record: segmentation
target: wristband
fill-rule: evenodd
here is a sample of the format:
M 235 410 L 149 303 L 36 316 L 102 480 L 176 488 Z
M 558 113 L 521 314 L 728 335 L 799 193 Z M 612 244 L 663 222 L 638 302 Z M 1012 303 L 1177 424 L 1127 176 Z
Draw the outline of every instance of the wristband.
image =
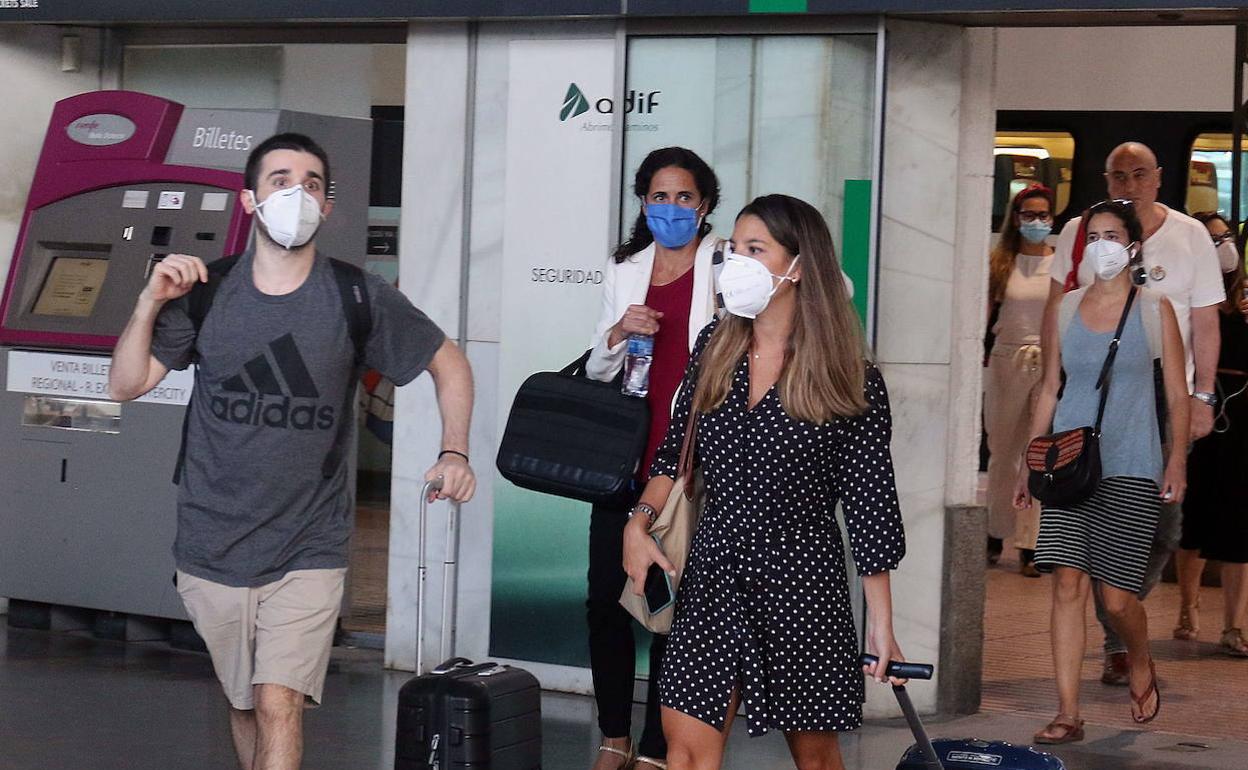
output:
M 462 458 L 467 462 L 470 462 L 468 455 L 462 452 L 456 450 L 446 449 L 448 450 L 443 450 L 439 453 L 438 458 L 439 460 L 444 456 L 448 454 L 456 455 Z

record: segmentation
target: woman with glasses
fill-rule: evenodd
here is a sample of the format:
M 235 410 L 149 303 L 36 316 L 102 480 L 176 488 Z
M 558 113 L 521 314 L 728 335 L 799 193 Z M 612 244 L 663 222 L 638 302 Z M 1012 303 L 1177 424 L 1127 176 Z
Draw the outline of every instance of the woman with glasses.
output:
M 1228 222 L 1216 212 L 1195 213 L 1194 217 L 1205 225 L 1217 249 L 1228 299 L 1219 306 L 1221 342 L 1216 381 L 1220 411 L 1211 434 L 1195 443 L 1188 462 L 1188 493 L 1183 505 L 1182 536 L 1175 560 L 1182 601 L 1173 637 L 1194 642 L 1200 633 L 1198 611 L 1201 579 L 1207 558 L 1220 561 L 1223 598 L 1223 622 L 1218 651 L 1234 657 L 1248 658 L 1248 642 L 1243 634 L 1248 617 L 1248 517 L 1243 514 L 1243 502 L 1248 496 L 1248 390 L 1248 299 L 1245 299 L 1245 271 Z
M 1104 397 L 1100 434 L 1101 479 L 1091 496 L 1074 504 L 1043 506 L 1035 559 L 1038 570 L 1053 573 L 1051 636 L 1059 704 L 1058 715 L 1034 737 L 1036 743 L 1055 744 L 1081 740 L 1085 735 L 1079 713 L 1080 673 L 1086 649 L 1086 604 L 1093 589 L 1099 594 L 1112 625 L 1126 644 L 1131 715 L 1137 724 L 1156 718 L 1161 701 L 1149 645 L 1146 614 L 1137 596 L 1143 583 L 1162 502 L 1181 503 L 1186 485 L 1186 437 L 1190 434 L 1184 351 L 1174 310 L 1166 297 L 1136 285 L 1143 280 L 1142 227 L 1132 205 L 1107 200 L 1092 207 L 1086 215 L 1086 246 L 1083 257 L 1096 274 L 1093 284 L 1064 295 L 1060 312 L 1046 316 L 1042 379 L 1028 437 L 1096 425 Z M 1158 418 L 1153 356 L 1160 357 L 1169 436 L 1181 437 L 1167 459 Z M 1032 504 L 1025 465 L 1016 482 L 1015 504 L 1020 510 Z M 1116 356 L 1106 371 L 1107 353 L 1125 311 Z
M 1040 332 L 1045 303 L 1048 297 L 1053 249 L 1046 243 L 1053 226 L 1054 193 L 1048 188 L 1037 184 L 1017 193 L 1003 221 L 1000 238 L 990 257 L 990 349 L 985 376 L 984 417 L 990 456 L 988 467 L 988 561 L 994 564 L 1001 553 L 1005 539 L 1011 538 L 1019 552 L 1020 572 L 1029 577 L 1040 577 L 1032 562 L 1040 515 L 1035 505 L 1019 512 L 1013 508 L 1013 486 L 1019 470 L 1019 459 L 1026 443 L 1033 390 L 1040 379 Z

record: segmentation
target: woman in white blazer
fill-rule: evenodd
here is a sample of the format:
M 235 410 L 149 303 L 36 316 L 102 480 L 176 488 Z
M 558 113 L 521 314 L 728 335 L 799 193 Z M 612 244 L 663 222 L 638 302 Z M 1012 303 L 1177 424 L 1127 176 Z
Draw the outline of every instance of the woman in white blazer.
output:
M 591 342 L 592 350 L 586 366 L 589 378 L 612 382 L 622 370 L 630 333 L 654 335 L 655 345 L 648 394 L 651 416 L 649 443 L 638 472 L 637 493 L 645 486 L 655 451 L 667 432 L 672 404 L 700 330 L 715 316 L 716 303 L 712 261 L 715 241 L 707 218 L 719 201 L 719 185 L 713 170 L 691 150 L 672 146 L 649 153 L 636 172 L 633 189 L 641 204 L 630 238 L 617 248 L 604 273 L 603 311 Z M 626 578 L 622 565 L 623 533 L 631 503 L 620 508 L 594 507 L 591 517 L 587 612 L 591 665 L 603 739 L 593 770 L 665 768 L 666 748 L 659 713 L 657 683 L 666 637 L 655 634 L 650 646 L 650 682 L 645 724 L 640 740 L 635 746 L 630 736 L 635 652 L 631 617 L 618 603 Z

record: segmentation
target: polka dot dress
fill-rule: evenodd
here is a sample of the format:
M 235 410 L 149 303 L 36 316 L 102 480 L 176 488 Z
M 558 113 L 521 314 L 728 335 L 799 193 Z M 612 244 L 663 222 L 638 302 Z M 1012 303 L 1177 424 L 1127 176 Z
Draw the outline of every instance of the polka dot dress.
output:
M 891 421 L 885 384 L 877 368 L 867 367 L 865 392 L 870 407 L 864 415 L 817 425 L 789 418 L 774 386 L 753 409 L 748 409 L 749 361 L 742 359 L 725 404 L 698 419 L 696 451 L 706 481 L 707 499 L 680 588 L 660 683 L 661 703 L 722 730 L 733 688 L 740 691 L 751 736 L 772 728 L 788 731 L 841 731 L 859 727 L 864 690 L 841 536 L 833 509 L 841 502 L 857 571 L 864 575 L 895 569 L 906 550 L 890 452 Z M 712 323 L 700 337 L 666 437 L 651 471 L 674 477 L 691 403 L 694 363 L 714 327 Z

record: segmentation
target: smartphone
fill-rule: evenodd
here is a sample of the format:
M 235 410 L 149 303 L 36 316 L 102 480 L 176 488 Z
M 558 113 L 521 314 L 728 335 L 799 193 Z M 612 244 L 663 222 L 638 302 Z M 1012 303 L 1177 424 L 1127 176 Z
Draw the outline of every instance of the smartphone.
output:
M 656 563 L 649 568 L 644 585 L 644 594 L 648 612 L 652 615 L 657 614 L 672 605 L 675 600 L 675 596 L 669 575 Z M 659 543 L 657 536 L 654 540 Z

